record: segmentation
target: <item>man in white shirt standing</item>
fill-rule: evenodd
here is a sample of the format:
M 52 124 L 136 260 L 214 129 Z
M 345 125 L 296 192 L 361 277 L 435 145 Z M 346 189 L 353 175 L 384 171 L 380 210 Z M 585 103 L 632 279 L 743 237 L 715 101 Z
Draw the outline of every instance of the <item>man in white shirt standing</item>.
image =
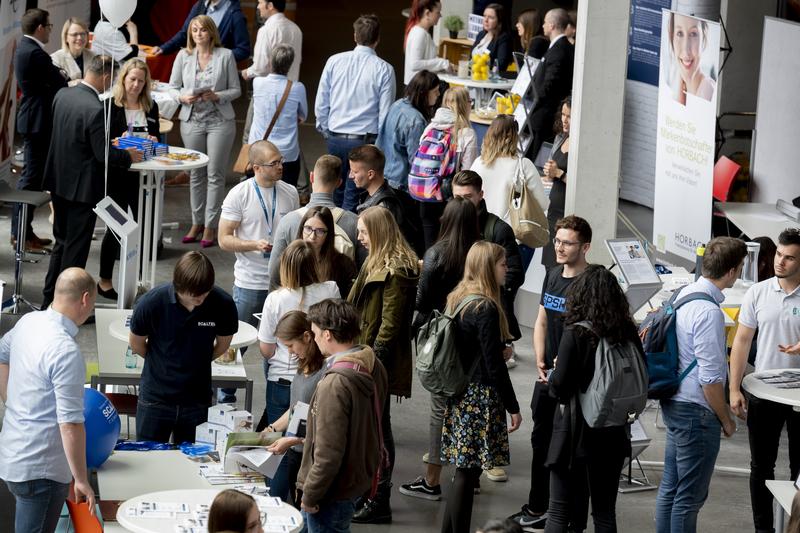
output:
M 223 202 L 219 230 L 219 245 L 224 250 L 235 253 L 233 298 L 236 305 L 239 320 L 249 323 L 254 326 L 259 325 L 253 314 L 261 311 L 270 286 L 269 264 L 274 238 L 274 233 L 284 215 L 299 208 L 299 197 L 296 188 L 281 181 L 283 158 L 277 147 L 271 142 L 262 140 L 251 144 L 249 158 L 255 176 L 240 183 L 231 189 Z M 219 402 L 235 402 L 235 389 L 221 389 L 218 398 Z
M 0 433 L 0 476 L 16 499 L 15 531 L 29 533 L 54 532 L 72 480 L 76 498 L 86 500 L 93 514 L 95 503 L 94 494 L 88 480 L 86 460 L 86 437 L 84 425 L 84 400 L 85 362 L 75 338 L 79 327 L 93 313 L 96 296 L 96 281 L 82 268 L 70 268 L 63 271 L 57 279 L 53 303 L 47 310 L 27 314 L 0 340 L 0 396 L 6 407 L 3 429 Z
M 788 435 L 788 449 L 791 479 L 795 481 L 800 473 L 800 415 L 791 406 L 752 396 L 746 401 L 741 389 L 741 384 L 753 339 L 758 329 L 755 368 L 758 372 L 777 369 L 800 368 L 798 353 L 800 334 L 800 229 L 792 228 L 782 232 L 779 236 L 774 262 L 775 277 L 764 280 L 749 288 L 742 303 L 737 330 L 731 353 L 729 390 L 731 408 L 741 418 L 747 420 L 751 456 L 750 469 L 750 493 L 755 531 L 773 531 L 773 497 L 764 482 L 775 479 L 775 467 L 783 427 L 786 426 Z
M 257 6 L 258 14 L 265 22 L 257 33 L 253 56 L 253 65 L 241 71 L 242 78 L 246 81 L 258 77 L 266 76 L 271 73 L 270 57 L 273 49 L 281 43 L 290 46 L 294 52 L 294 60 L 288 70 L 287 78 L 296 83 L 299 79 L 299 73 L 302 56 L 302 32 L 298 26 L 284 15 L 286 0 L 276 0 L 272 1 L 258 0 Z M 253 117 L 253 102 L 251 98 L 245 124 L 243 142 L 248 142 L 249 133 Z

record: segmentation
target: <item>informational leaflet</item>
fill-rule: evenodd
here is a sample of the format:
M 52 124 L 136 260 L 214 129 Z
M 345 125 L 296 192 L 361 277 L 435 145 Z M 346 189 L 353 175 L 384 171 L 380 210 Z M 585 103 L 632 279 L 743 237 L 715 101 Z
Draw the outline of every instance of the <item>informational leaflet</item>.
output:
M 290 420 L 286 432 L 286 436 L 295 436 L 304 438 L 306 433 L 306 425 L 308 414 L 309 404 L 297 401 L 295 405 L 290 417 Z

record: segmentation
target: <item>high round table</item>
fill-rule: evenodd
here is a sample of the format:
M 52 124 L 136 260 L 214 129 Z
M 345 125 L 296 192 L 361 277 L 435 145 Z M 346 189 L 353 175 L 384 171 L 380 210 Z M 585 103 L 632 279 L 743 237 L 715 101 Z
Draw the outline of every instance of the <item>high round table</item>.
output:
M 238 330 L 231 342 L 230 348 L 237 349 L 249 346 L 257 342 L 257 329 L 253 326 L 246 322 L 238 321 Z M 109 334 L 116 339 L 123 341 L 127 343 L 129 339 L 130 327 L 130 316 L 126 316 L 112 321 L 109 325 Z
M 118 509 L 116 516 L 118 523 L 130 531 L 137 533 L 173 533 L 187 518 L 193 518 L 193 511 L 201 504 L 210 505 L 220 490 L 216 489 L 193 489 L 189 490 L 175 490 L 149 493 L 134 497 L 122 503 Z M 128 509 L 135 509 L 140 502 L 175 503 L 187 503 L 190 509 L 190 513 L 177 513 L 174 518 L 145 518 L 128 516 Z M 266 524 L 273 520 L 280 523 L 285 521 L 291 524 L 287 528 L 294 533 L 302 530 L 303 521 L 300 512 L 290 505 L 283 504 L 278 507 L 268 507 L 260 506 L 262 512 L 266 513 Z M 254 496 L 258 504 L 261 497 Z
M 169 152 L 179 154 L 195 154 L 199 157 L 194 160 L 177 161 L 162 157 L 158 157 L 131 165 L 130 170 L 140 172 L 140 188 L 138 204 L 139 222 L 142 234 L 140 251 L 141 265 L 139 285 L 147 289 L 155 287 L 155 279 L 157 247 L 161 230 L 164 190 L 164 171 L 171 170 L 185 171 L 208 166 L 209 159 L 206 154 L 185 148 L 169 146 Z
M 800 369 L 777 369 L 767 371 L 752 373 L 744 377 L 742 383 L 742 387 L 748 392 L 757 398 L 792 406 L 795 411 L 800 411 L 800 389 L 782 389 L 772 384 L 762 381 L 759 377 L 781 374 L 784 370 L 800 371 Z
M 483 107 L 485 101 L 488 101 L 494 91 L 508 91 L 514 86 L 514 80 L 510 80 L 502 78 L 495 80 L 485 80 L 477 81 L 468 77 L 464 78 L 449 74 L 437 74 L 440 80 L 453 85 L 459 85 L 477 90 L 479 97 L 475 107 Z

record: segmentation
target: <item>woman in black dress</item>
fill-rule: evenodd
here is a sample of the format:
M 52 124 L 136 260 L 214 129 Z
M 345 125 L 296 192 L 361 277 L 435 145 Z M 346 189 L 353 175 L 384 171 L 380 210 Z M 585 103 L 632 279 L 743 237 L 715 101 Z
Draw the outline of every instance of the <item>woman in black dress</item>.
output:
M 549 229 L 551 237 L 555 237 L 555 223 L 564 216 L 569 146 L 569 140 L 571 109 L 571 96 L 567 96 L 562 102 L 560 110 L 560 116 L 556 121 L 556 127 L 557 133 L 554 141 L 550 159 L 544 164 L 544 178 L 552 183 L 549 197 L 550 202 L 547 214 Z M 556 265 L 555 251 L 551 241 L 543 249 L 542 264 L 548 269 Z

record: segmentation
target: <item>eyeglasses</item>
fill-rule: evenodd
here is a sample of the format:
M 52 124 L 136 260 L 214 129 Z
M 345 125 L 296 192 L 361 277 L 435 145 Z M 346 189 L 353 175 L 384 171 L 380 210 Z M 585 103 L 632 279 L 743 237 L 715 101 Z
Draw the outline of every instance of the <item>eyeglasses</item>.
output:
M 562 244 L 564 247 L 568 247 L 577 246 L 583 244 L 582 242 L 578 241 L 563 241 L 557 238 L 554 238 L 552 242 L 553 242 L 555 248 L 559 248 Z
M 50 30 L 53 26 L 52 22 L 44 25 L 45 28 L 50 28 Z
M 75 38 L 86 38 L 88 34 L 87 32 L 79 32 L 75 33 L 70 33 L 66 34 L 70 37 Z
M 310 226 L 306 225 L 303 228 L 304 235 L 309 236 L 313 233 L 315 237 L 321 238 L 327 236 L 328 230 L 324 228 L 314 228 Z
M 256 163 L 254 164 L 260 166 L 265 167 L 270 167 L 283 166 L 285 160 L 284 158 L 280 158 L 280 159 L 273 161 L 269 163 L 259 164 L 261 163 Z

